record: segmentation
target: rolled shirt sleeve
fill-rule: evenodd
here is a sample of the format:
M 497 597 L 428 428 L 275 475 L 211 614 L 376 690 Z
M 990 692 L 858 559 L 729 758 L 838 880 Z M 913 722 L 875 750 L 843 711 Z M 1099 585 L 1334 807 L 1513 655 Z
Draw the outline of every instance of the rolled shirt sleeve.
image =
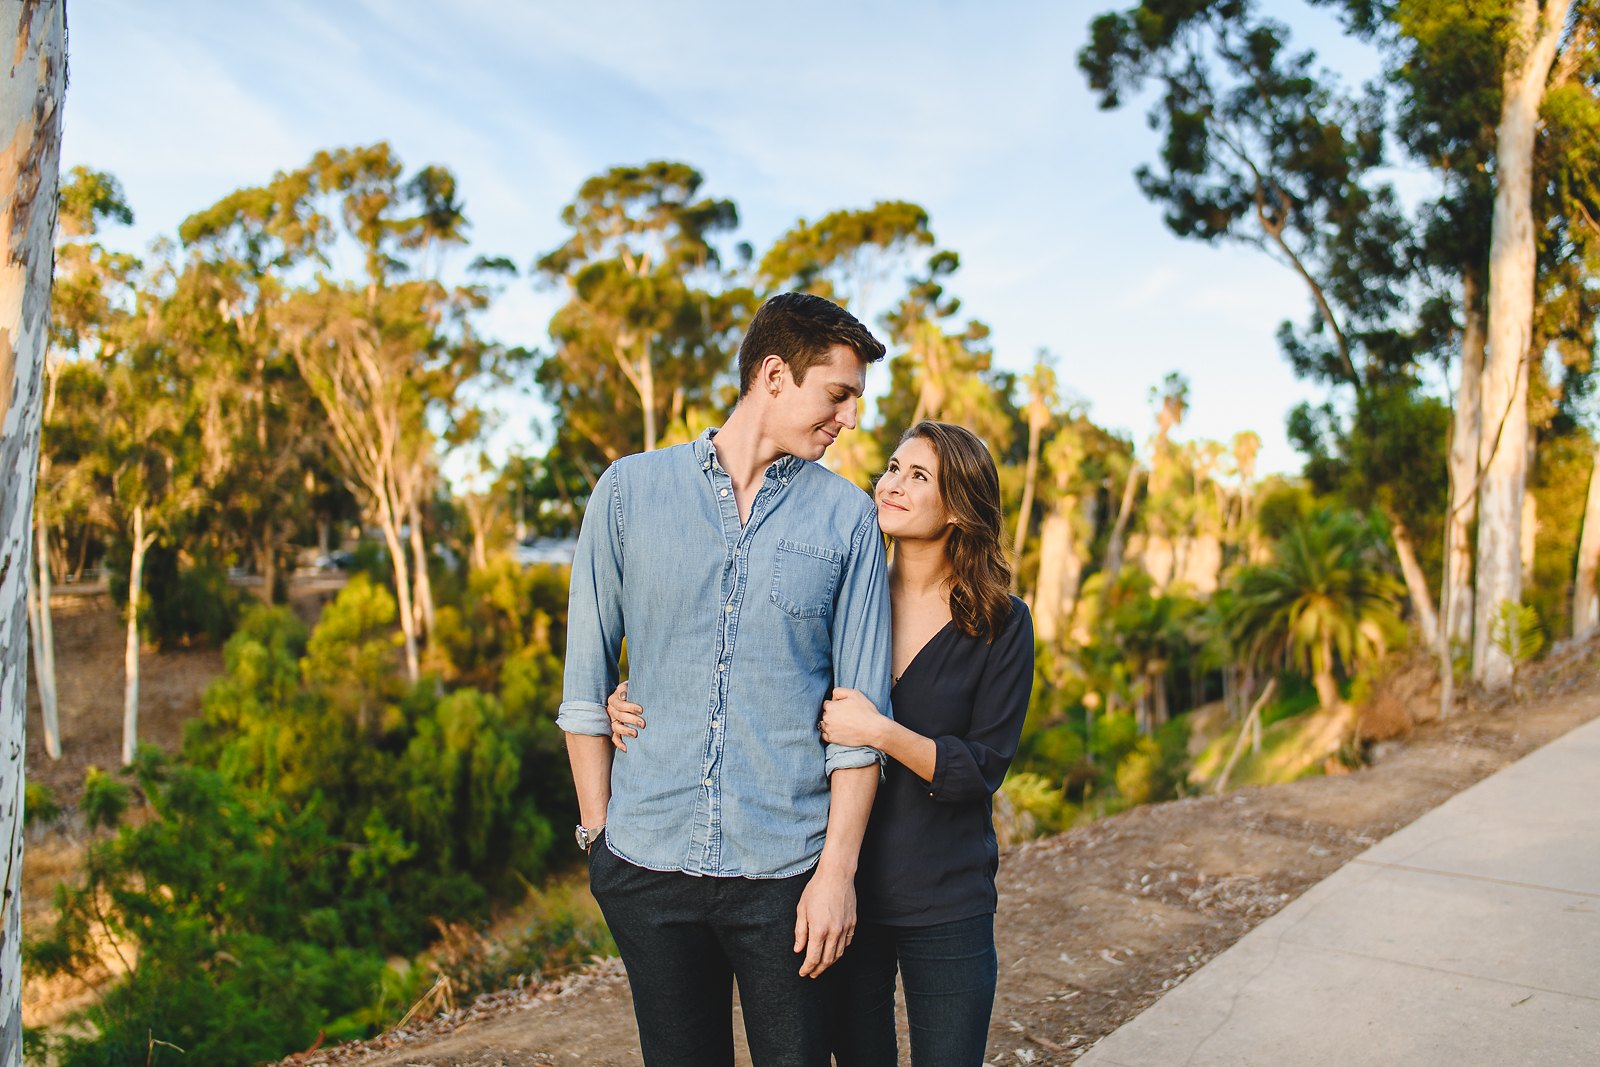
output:
M 885 552 L 875 513 L 869 510 L 853 537 L 851 551 L 840 579 L 832 640 L 835 686 L 860 690 L 885 715 L 892 715 L 890 700 L 892 665 L 891 615 Z M 884 763 L 884 754 L 875 748 L 825 744 L 825 772 Z
M 604 702 L 619 681 L 619 667 L 624 631 L 622 604 L 623 555 L 622 509 L 614 463 L 597 481 L 581 526 L 571 573 L 563 696 L 556 723 L 567 734 L 608 735 L 611 729 Z
M 1025 606 L 1014 600 L 1012 617 L 991 648 L 976 691 L 970 730 L 963 736 L 946 735 L 934 738 L 937 748 L 934 776 L 929 784 L 930 793 L 937 802 L 959 802 L 986 798 L 998 791 L 1018 747 L 1032 689 L 1034 664 L 1034 637 L 1031 616 Z

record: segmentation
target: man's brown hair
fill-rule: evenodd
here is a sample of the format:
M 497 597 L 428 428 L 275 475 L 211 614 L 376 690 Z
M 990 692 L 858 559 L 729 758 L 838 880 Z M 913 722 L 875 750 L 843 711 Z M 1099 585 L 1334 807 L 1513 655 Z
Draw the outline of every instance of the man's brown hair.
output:
M 740 396 L 747 394 L 754 383 L 757 368 L 767 355 L 776 354 L 784 361 L 796 383 L 800 384 L 811 367 L 824 363 L 830 348 L 841 345 L 850 348 L 863 363 L 873 363 L 883 358 L 887 350 L 861 322 L 842 307 L 822 297 L 798 292 L 787 292 L 771 297 L 757 310 L 739 348 Z

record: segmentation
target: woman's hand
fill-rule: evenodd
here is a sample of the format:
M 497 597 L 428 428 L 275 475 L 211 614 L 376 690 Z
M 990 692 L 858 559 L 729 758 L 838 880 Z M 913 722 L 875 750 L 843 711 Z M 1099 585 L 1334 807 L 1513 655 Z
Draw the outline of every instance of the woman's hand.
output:
M 832 699 L 824 701 L 820 727 L 822 739 L 826 742 L 850 746 L 881 747 L 882 727 L 889 721 L 869 699 L 858 690 L 840 687 L 834 689 Z
M 606 708 L 611 727 L 611 739 L 614 747 L 626 753 L 627 747 L 623 737 L 638 737 L 638 732 L 644 728 L 646 722 L 642 716 L 642 706 L 627 701 L 628 682 L 624 679 L 607 698 Z

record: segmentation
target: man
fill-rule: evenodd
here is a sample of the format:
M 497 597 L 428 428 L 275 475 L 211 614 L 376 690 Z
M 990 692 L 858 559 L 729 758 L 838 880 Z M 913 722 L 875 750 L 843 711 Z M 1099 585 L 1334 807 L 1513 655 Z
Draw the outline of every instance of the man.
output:
M 869 496 L 815 463 L 842 430 L 854 427 L 867 364 L 882 358 L 885 348 L 848 312 L 819 297 L 789 292 L 770 299 L 756 312 L 739 351 L 740 400 L 724 426 L 686 445 L 624 458 L 607 469 L 591 494 L 572 571 L 564 699 L 560 711 L 580 806 L 579 845 L 590 853 L 590 879 L 630 978 L 647 1067 L 732 1065 L 731 982 L 737 977 L 750 1051 L 757 1067 L 808 1067 L 829 1063 L 823 973 L 842 953 L 855 928 L 855 863 L 879 778 L 880 752 L 823 744 L 817 731 L 820 707 L 835 685 L 861 689 L 879 708 L 888 708 L 891 662 L 890 615 L 881 536 Z M 649 727 L 614 758 L 604 700 L 616 685 L 626 637 L 631 699 L 650 709 Z

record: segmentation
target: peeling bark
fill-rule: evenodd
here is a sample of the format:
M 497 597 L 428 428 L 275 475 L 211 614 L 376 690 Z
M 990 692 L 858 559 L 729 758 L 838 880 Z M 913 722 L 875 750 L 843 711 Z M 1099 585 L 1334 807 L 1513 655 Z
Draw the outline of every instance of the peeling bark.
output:
M 5 488 L 0 494 L 0 836 L 6 844 L 3 895 L 0 905 L 0 1067 L 18 1067 L 22 1061 L 20 934 L 25 763 L 26 601 L 32 554 L 32 520 L 39 451 L 59 168 L 61 107 L 66 83 L 65 12 L 63 0 L 2 0 L 0 18 L 14 41 L 6 77 L 0 81 L 0 482 Z
M 124 766 L 132 764 L 137 750 L 139 713 L 139 661 L 140 641 L 138 629 L 138 612 L 142 589 L 143 566 L 147 551 L 155 541 L 155 535 L 146 531 L 143 506 L 135 506 L 133 514 L 133 538 L 129 577 L 125 650 L 125 679 L 122 760 Z
M 1472 549 L 1469 531 L 1476 518 L 1476 495 L 1482 427 L 1481 389 L 1486 340 L 1484 315 L 1481 305 L 1481 283 L 1475 270 L 1463 271 L 1463 332 L 1459 383 L 1455 397 L 1449 466 L 1450 503 L 1446 523 L 1446 540 L 1440 612 L 1445 621 L 1449 641 L 1464 645 L 1471 641 L 1473 624 Z
M 1533 152 L 1539 111 L 1572 0 L 1517 0 L 1512 12 L 1513 34 L 1505 62 L 1501 114 L 1496 136 L 1496 189 L 1489 268 L 1488 348 L 1483 377 L 1484 430 L 1478 530 L 1473 676 L 1485 688 L 1501 690 L 1512 683 L 1514 663 L 1489 640 L 1489 618 L 1502 602 L 1522 602 L 1522 510 L 1526 481 L 1527 403 L 1536 263 L 1535 232 L 1532 209 Z
M 50 609 L 52 586 L 46 531 L 41 523 L 35 522 L 35 568 L 29 594 L 29 624 L 34 655 L 34 671 L 38 687 L 46 753 L 52 759 L 60 759 L 61 753 L 52 616 Z

